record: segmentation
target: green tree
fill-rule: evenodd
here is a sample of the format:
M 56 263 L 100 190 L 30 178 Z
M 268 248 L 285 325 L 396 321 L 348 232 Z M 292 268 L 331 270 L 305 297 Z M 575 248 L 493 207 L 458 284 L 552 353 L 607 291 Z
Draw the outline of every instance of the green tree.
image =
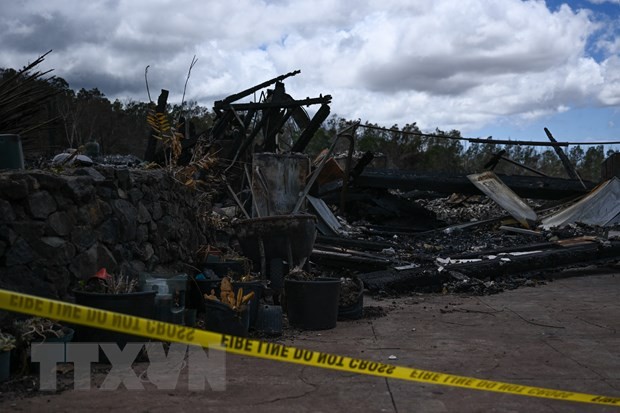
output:
M 604 150 L 603 145 L 599 145 L 595 146 L 590 146 L 586 151 L 580 166 L 580 173 L 583 179 L 590 180 L 594 182 L 598 182 L 601 177 L 601 166 L 605 158 Z

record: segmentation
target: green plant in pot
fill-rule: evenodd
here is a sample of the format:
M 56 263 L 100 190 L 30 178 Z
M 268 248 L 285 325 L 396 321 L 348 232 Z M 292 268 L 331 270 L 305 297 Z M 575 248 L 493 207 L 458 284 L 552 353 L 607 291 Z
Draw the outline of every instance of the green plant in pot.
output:
M 16 346 L 16 340 L 14 336 L 8 333 L 4 333 L 0 330 L 0 382 L 4 381 L 8 379 L 10 375 L 10 356 L 11 352 Z

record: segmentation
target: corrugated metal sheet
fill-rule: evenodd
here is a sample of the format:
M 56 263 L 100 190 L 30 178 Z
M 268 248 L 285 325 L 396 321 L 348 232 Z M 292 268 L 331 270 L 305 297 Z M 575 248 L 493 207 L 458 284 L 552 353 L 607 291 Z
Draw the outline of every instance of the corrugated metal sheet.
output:
M 537 214 L 515 193 L 496 176 L 493 172 L 488 171 L 483 173 L 467 175 L 467 178 L 481 191 L 497 203 L 526 228 L 534 226 L 537 220 Z
M 586 197 L 569 207 L 557 213 L 542 220 L 542 224 L 543 228 L 548 229 L 554 227 L 561 227 L 571 223 L 577 222 L 589 225 L 606 226 L 611 226 L 620 223 L 620 179 L 615 177 L 603 183 L 590 192 Z

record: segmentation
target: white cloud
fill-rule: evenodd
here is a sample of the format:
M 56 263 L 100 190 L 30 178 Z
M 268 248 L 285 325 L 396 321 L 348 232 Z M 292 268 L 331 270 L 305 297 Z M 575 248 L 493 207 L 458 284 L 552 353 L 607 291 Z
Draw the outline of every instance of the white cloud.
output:
M 590 3 L 597 4 L 611 3 L 614 4 L 620 4 L 620 0 L 588 0 Z
M 586 105 L 620 105 L 619 40 L 612 30 L 606 31 L 587 10 L 576 11 L 565 5 L 552 12 L 543 1 L 441 0 L 365 0 L 354 3 L 334 0 L 279 1 L 233 0 L 227 2 L 209 1 L 57 1 L 29 0 L 18 6 L 9 3 L 0 17 L 0 60 L 3 66 L 19 67 L 51 48 L 55 50 L 45 62 L 74 87 L 97 87 L 110 97 L 145 99 L 144 68 L 148 64 L 151 92 L 164 88 L 171 90 L 171 100 L 180 99 L 187 70 L 193 54 L 199 58 L 188 87 L 188 97 L 205 104 L 291 70 L 301 69 L 303 73 L 286 81 L 287 91 L 297 99 L 329 94 L 333 95 L 332 112 L 350 119 L 359 118 L 386 125 L 416 122 L 423 128 L 473 130 L 503 117 L 530 119 Z M 598 33 L 605 32 L 597 46 L 603 55 L 595 60 L 586 54 L 587 41 Z

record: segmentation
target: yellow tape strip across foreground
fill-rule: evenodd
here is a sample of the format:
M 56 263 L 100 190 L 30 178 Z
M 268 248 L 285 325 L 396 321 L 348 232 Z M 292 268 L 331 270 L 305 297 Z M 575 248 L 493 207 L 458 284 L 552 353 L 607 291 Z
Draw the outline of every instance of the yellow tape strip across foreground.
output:
M 0 290 L 0 309 L 17 312 L 78 324 L 141 336 L 162 341 L 177 342 L 215 348 L 223 346 L 227 352 L 280 361 L 336 370 L 425 383 L 550 399 L 616 406 L 620 406 L 620 397 L 611 397 L 514 384 L 454 375 L 431 371 L 397 366 L 286 346 L 280 344 L 224 335 L 208 331 L 126 315 L 4 290 Z

